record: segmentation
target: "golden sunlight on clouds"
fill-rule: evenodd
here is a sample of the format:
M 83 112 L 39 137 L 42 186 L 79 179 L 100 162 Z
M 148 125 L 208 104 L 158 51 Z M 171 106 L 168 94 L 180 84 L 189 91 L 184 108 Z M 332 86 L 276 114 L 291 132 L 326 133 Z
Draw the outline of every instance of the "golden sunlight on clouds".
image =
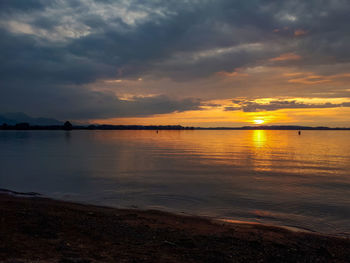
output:
M 236 127 L 256 125 L 298 125 L 300 124 L 312 126 L 321 126 L 328 122 L 333 122 L 335 126 L 348 126 L 346 122 L 350 113 L 350 108 L 340 106 L 321 108 L 319 105 L 327 104 L 332 105 L 339 105 L 350 102 L 347 98 L 301 98 L 296 97 L 272 98 L 260 98 L 251 100 L 247 98 L 241 97 L 242 98 L 219 100 L 204 101 L 200 110 L 195 110 L 147 116 L 105 119 L 97 119 L 90 122 L 93 123 L 99 123 L 123 125 L 177 125 L 197 127 Z M 261 107 L 262 110 L 252 111 L 244 111 L 246 105 L 250 110 L 249 106 L 254 104 L 265 105 L 281 105 L 281 108 L 266 110 L 269 107 Z M 308 105 L 304 108 L 291 108 L 296 105 Z M 315 104 L 315 108 L 307 106 Z M 282 107 L 286 104 L 286 108 Z
M 258 125 L 262 124 L 271 125 L 285 123 L 289 123 L 290 119 L 286 113 L 277 112 L 244 112 L 240 110 L 232 111 L 224 111 L 225 106 L 232 105 L 232 101 L 230 105 L 224 101 L 226 103 L 215 107 L 206 106 L 199 110 L 179 112 L 142 117 L 114 118 L 106 120 L 94 120 L 90 123 L 98 123 L 128 125 L 177 125 L 190 126 L 213 127 L 237 127 L 251 125 Z M 218 101 L 214 102 L 218 104 Z
M 251 125 L 296 125 L 301 122 L 305 125 L 324 125 L 325 121 L 332 121 L 339 126 L 346 126 L 346 119 L 350 113 L 350 108 L 310 109 L 284 109 L 266 112 L 260 112 L 224 111 L 220 109 L 214 110 L 191 111 L 157 115 L 145 117 L 123 118 L 116 118 L 105 120 L 95 120 L 90 123 L 99 123 L 127 125 L 177 125 L 190 126 L 213 127 L 237 127 Z

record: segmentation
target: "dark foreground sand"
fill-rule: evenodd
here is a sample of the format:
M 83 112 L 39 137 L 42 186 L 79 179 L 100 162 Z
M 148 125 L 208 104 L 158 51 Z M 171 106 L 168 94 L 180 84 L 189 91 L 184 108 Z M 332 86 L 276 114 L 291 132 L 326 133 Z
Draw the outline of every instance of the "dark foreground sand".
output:
M 231 224 L 215 222 L 202 218 L 182 216 L 156 211 L 125 210 L 70 203 L 35 197 L 26 198 L 5 194 L 0 194 L 0 262 L 58 262 L 62 263 L 79 262 L 194 262 L 350 262 L 350 240 L 346 239 L 308 233 L 292 232 L 282 228 L 250 224 Z

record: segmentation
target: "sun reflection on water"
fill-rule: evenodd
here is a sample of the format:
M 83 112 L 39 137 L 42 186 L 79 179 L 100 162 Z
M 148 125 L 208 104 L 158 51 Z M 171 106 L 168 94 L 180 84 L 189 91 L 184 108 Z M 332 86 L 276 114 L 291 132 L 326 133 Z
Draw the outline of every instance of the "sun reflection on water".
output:
M 111 206 L 165 207 L 173 211 L 199 214 L 229 219 L 262 221 L 286 225 L 301 226 L 313 229 L 324 229 L 336 232 L 348 231 L 349 227 L 348 219 L 350 198 L 348 193 L 350 188 L 350 131 L 303 131 L 300 137 L 296 131 L 253 130 L 221 130 L 149 131 L 74 131 L 69 135 L 59 132 L 0 132 L 2 158 L 5 158 L 0 170 L 7 171 L 8 175 L 0 178 L 0 184 L 6 188 L 24 191 L 34 191 L 57 197 L 71 198 L 76 200 Z
M 260 147 L 264 147 L 266 144 L 267 137 L 266 135 L 266 131 L 264 130 L 254 130 L 252 136 L 252 141 L 254 146 L 259 148 Z
M 254 130 L 218 131 L 190 131 L 156 131 L 106 131 L 94 134 L 100 140 L 106 140 L 108 145 L 122 141 L 128 145 L 126 149 L 133 146 L 144 147 L 149 151 L 149 158 L 160 155 L 164 158 L 178 159 L 183 158 L 189 161 L 193 165 L 221 165 L 257 171 L 286 172 L 290 173 L 321 172 L 334 173 L 345 169 L 344 156 L 348 156 L 349 143 L 341 141 L 346 132 L 342 136 L 331 136 L 336 132 L 303 132 L 303 136 L 298 136 L 297 132 L 293 131 Z M 118 156 L 118 164 L 126 169 L 139 166 L 141 161 L 149 166 L 153 163 L 141 159 L 131 158 L 129 150 Z M 343 132 L 337 132 L 338 135 Z

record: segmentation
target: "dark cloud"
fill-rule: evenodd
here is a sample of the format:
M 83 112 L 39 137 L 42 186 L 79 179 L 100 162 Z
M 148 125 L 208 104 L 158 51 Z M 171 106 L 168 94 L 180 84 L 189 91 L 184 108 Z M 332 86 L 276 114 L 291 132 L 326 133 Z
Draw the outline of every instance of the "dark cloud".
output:
M 0 12 L 3 13 L 23 11 L 27 12 L 31 12 L 37 10 L 41 10 L 50 5 L 47 1 L 33 0 L 4 0 L 0 1 Z
M 54 116 L 59 119 L 93 119 L 102 118 L 133 117 L 148 116 L 156 114 L 160 114 L 200 109 L 200 100 L 188 98 L 184 99 L 172 99 L 166 96 L 138 97 L 133 97 L 126 100 L 118 98 L 115 94 L 108 92 L 92 91 L 81 87 L 61 86 L 48 88 L 40 85 L 30 89 L 26 89 L 15 84 L 9 88 L 11 90 L 4 96 L 0 96 L 0 112 L 10 112 L 14 107 L 18 111 L 26 112 L 31 115 L 39 115 L 45 117 Z M 20 92 L 21 96 L 17 96 Z
M 230 107 L 225 107 L 224 110 L 227 111 L 235 111 L 243 109 L 240 107 L 235 107 L 229 106 Z

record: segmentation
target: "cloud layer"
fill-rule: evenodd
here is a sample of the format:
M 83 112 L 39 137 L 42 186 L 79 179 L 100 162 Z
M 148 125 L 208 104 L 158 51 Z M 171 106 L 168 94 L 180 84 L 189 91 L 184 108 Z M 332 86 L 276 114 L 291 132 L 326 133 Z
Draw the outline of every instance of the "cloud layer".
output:
M 142 116 L 199 109 L 202 100 L 233 98 L 237 96 L 255 97 L 290 96 L 349 97 L 349 88 L 343 79 L 350 70 L 350 55 L 348 44 L 350 40 L 350 2 L 345 0 L 317 1 L 280 1 L 268 0 L 234 1 L 230 0 L 158 1 L 122 0 L 118 1 L 104 0 L 62 0 L 58 1 L 32 0 L 0 1 L 0 93 L 0 111 L 23 111 L 29 114 L 49 116 L 60 118 L 85 119 Z M 273 102 L 268 105 L 246 104 L 242 109 L 246 111 L 271 110 L 279 108 L 303 108 L 309 105 L 295 102 Z M 136 87 L 119 82 L 114 85 L 104 85 L 104 80 L 133 80 L 141 80 Z M 277 67 L 282 77 L 278 80 L 273 72 Z M 126 95 L 132 96 L 132 100 L 121 99 Z M 322 76 L 320 80 L 314 76 Z M 340 104 L 333 107 L 345 106 Z

